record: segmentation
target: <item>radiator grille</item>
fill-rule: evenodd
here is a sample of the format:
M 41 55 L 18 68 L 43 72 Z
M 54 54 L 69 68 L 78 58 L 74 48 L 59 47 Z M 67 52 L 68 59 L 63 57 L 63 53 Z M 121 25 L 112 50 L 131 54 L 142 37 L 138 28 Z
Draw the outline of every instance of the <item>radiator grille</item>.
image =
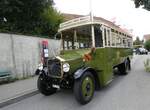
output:
M 53 60 L 48 60 L 48 72 L 49 76 L 56 77 L 61 77 L 61 64 L 59 60 L 55 59 Z

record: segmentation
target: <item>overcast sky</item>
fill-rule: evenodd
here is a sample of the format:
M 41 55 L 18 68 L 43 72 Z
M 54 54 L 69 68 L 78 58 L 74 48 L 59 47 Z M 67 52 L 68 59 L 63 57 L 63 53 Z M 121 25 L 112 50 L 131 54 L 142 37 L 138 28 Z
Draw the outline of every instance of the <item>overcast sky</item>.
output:
M 141 40 L 142 39 L 144 34 L 150 34 L 150 12 L 140 8 L 141 9 L 136 9 L 134 6 L 134 2 L 131 0 L 90 0 L 92 1 L 89 0 L 54 0 L 55 4 L 55 7 L 61 12 L 66 13 L 77 14 L 81 14 L 85 15 L 89 14 L 91 5 L 90 5 L 91 3 L 92 2 L 92 9 L 95 17 L 96 16 L 102 17 L 110 21 L 115 20 L 117 25 L 121 25 L 121 27 L 128 28 L 129 30 L 133 29 L 133 35 L 135 36 L 139 36 Z M 135 37 L 134 38 L 135 40 Z

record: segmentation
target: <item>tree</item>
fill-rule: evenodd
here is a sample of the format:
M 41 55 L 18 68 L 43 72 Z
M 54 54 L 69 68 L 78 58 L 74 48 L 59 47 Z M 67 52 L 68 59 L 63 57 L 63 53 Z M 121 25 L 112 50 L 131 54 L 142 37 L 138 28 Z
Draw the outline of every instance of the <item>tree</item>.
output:
M 61 14 L 56 11 L 53 6 L 54 3 L 53 0 L 1 0 L 0 3 L 0 31 L 3 32 L 9 32 L 26 34 L 37 35 L 42 35 L 46 36 L 49 35 L 53 35 L 57 28 L 59 23 L 62 21 L 62 17 Z M 48 21 L 53 19 L 46 19 L 45 20 L 46 16 L 51 16 L 51 18 L 56 19 L 58 20 Z M 45 15 L 45 10 L 50 11 L 48 14 L 50 15 Z M 5 17 L 7 20 L 7 22 L 2 21 Z M 50 32 L 54 32 L 52 34 L 48 33 Z M 54 25 L 52 26 L 50 25 L 52 24 Z M 53 26 L 57 26 L 54 28 Z M 53 16 L 54 15 L 56 16 Z
M 150 0 L 133 0 L 135 4 L 136 9 L 137 8 L 141 6 L 143 6 L 143 8 L 149 11 L 150 11 Z
M 144 42 L 140 40 L 138 36 L 137 36 L 135 41 L 132 43 L 135 45 L 142 45 L 143 43 Z
M 137 36 L 135 41 L 133 42 L 134 48 L 137 48 L 142 47 L 143 43 L 143 40 L 140 40 L 138 36 Z
M 44 10 L 41 16 L 42 16 L 42 22 L 44 25 L 42 27 L 42 33 L 45 34 L 43 33 L 48 33 L 49 35 L 49 36 L 53 37 L 56 32 L 57 32 L 59 25 L 63 20 L 63 16 L 59 13 L 58 14 L 57 10 L 51 7 L 46 8 L 48 9 L 44 9 Z
M 145 42 L 144 45 L 145 48 L 150 51 L 150 40 L 149 40 Z

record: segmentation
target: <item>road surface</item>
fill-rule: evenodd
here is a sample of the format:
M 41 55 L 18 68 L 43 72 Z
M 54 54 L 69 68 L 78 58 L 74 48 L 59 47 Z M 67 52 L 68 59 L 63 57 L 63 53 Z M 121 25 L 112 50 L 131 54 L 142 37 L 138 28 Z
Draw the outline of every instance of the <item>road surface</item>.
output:
M 74 97 L 73 92 L 69 90 L 64 90 L 60 91 L 57 93 L 50 96 L 43 96 L 42 94 L 38 94 L 29 98 L 23 100 L 17 103 L 8 106 L 1 109 L 2 110 L 149 110 L 150 108 L 150 73 L 145 72 L 143 63 L 146 58 L 150 58 L 150 55 L 138 55 L 134 57 L 132 61 L 132 69 L 130 73 L 126 76 L 121 76 L 117 77 L 113 80 L 111 84 L 99 91 L 96 91 L 95 93 L 92 101 L 86 105 L 82 105 L 78 104 Z

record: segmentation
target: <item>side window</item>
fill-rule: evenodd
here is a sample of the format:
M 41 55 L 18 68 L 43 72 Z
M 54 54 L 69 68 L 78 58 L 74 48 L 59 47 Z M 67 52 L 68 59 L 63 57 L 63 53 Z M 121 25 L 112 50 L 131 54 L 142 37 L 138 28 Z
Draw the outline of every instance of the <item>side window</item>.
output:
M 69 41 L 68 44 L 68 49 L 72 49 L 72 42 Z
M 79 47 L 80 49 L 84 48 L 84 43 L 79 43 Z
M 104 36 L 105 46 L 107 46 L 107 33 L 105 32 L 107 32 L 105 28 L 104 29 Z
M 123 33 L 117 31 L 113 29 L 111 29 L 111 34 L 110 39 L 111 43 L 110 41 L 111 44 L 110 45 L 114 47 L 132 47 L 132 38 L 129 36 Z M 108 39 L 108 47 L 109 45 L 109 36 L 107 37 Z
M 130 38 L 128 38 L 127 42 L 128 40 L 128 47 L 132 47 L 132 39 Z
M 64 49 L 67 50 L 67 41 L 64 41 Z
M 116 42 L 116 46 L 119 47 L 121 46 L 121 37 L 118 33 L 117 35 L 116 38 L 117 36 Z
M 111 41 L 110 30 L 107 30 L 107 32 L 108 38 L 107 36 L 108 40 L 108 46 L 111 46 Z
M 120 34 L 121 42 L 121 47 L 125 46 L 123 44 L 123 36 L 124 35 Z
M 102 29 L 100 25 L 96 25 L 94 28 L 95 38 L 95 46 L 98 47 L 103 47 L 103 42 L 102 33 Z
M 126 39 L 124 35 L 123 42 L 123 47 L 126 47 Z
M 114 32 L 110 32 L 112 33 L 112 46 L 116 46 L 116 34 Z

